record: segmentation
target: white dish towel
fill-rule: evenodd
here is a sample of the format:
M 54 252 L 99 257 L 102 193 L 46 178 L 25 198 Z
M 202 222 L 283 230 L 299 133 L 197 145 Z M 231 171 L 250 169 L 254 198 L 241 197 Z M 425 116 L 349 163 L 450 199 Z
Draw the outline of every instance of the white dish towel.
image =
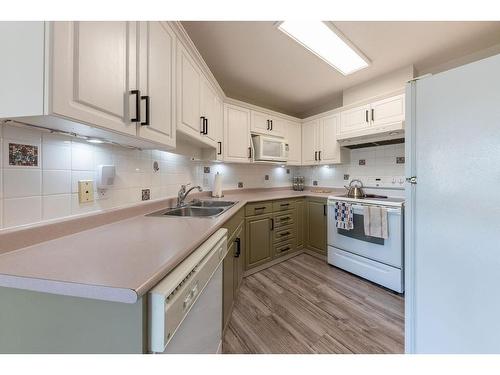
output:
M 388 220 L 387 209 L 382 207 L 372 206 L 364 206 L 364 229 L 365 235 L 379 238 L 388 239 Z

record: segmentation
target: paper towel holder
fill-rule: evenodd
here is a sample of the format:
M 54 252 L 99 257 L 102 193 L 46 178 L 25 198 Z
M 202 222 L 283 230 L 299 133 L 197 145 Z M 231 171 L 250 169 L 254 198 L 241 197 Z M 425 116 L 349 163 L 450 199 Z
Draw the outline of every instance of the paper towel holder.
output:
M 212 191 L 212 197 L 215 198 L 220 198 L 224 197 L 224 195 L 222 189 L 222 176 L 218 171 L 214 177 L 214 185 Z M 215 189 L 216 191 L 216 185 L 215 187 L 216 181 L 218 175 L 221 180 L 220 183 L 221 184 L 220 189 L 220 194 L 216 194 Z

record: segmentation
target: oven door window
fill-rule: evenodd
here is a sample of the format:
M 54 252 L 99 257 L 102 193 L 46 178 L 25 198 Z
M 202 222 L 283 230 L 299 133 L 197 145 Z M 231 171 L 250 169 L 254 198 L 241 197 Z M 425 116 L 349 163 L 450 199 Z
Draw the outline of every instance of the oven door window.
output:
M 354 228 L 351 230 L 346 230 L 338 228 L 337 229 L 338 234 L 355 239 L 362 241 L 380 245 L 384 245 L 384 239 L 382 238 L 374 237 L 365 235 L 364 230 L 364 214 L 353 214 L 353 222 Z

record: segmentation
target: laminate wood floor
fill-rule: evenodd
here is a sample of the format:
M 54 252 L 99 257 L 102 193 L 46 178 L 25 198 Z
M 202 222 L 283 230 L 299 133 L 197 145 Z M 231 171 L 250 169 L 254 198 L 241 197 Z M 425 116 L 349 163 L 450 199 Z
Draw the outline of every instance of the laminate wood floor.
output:
M 223 342 L 223 353 L 404 353 L 404 301 L 403 297 L 358 277 L 329 265 L 325 261 L 306 254 L 301 254 L 293 258 L 247 277 L 243 280 Z

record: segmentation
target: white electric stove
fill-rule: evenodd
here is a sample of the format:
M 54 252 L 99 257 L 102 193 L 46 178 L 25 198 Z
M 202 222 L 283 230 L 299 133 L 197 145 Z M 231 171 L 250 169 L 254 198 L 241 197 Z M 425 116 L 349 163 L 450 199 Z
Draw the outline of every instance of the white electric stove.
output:
M 329 196 L 328 201 L 328 263 L 338 267 L 390 289 L 400 293 L 404 293 L 404 198 L 385 196 L 381 194 L 370 194 L 365 198 L 350 198 L 346 196 Z M 363 209 L 366 205 L 383 207 L 387 209 L 389 238 L 385 239 L 364 235 L 364 220 Z M 354 229 L 350 230 L 336 228 L 335 221 L 335 204 L 338 201 L 352 204 Z

